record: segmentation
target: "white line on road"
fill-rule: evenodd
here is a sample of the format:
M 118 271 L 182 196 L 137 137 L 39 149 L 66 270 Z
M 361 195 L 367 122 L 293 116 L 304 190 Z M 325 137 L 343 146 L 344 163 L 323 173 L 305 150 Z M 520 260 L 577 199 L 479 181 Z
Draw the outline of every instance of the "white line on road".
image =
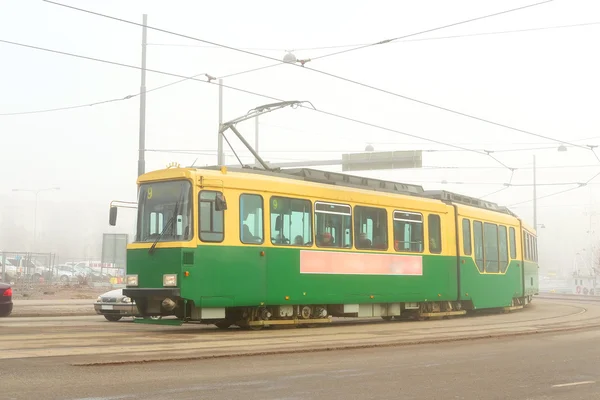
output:
M 580 385 L 589 384 L 597 383 L 594 381 L 581 381 L 583 382 L 578 382 L 562 384 L 552 385 L 553 388 L 564 387 Z

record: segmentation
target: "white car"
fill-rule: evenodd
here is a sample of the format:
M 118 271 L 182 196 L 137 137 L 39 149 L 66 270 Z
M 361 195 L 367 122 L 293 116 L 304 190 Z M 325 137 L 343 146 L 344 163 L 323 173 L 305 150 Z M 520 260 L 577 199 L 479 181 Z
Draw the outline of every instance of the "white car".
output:
M 123 289 L 115 289 L 98 296 L 94 308 L 97 314 L 102 315 L 109 321 L 115 322 L 120 320 L 123 317 L 141 317 L 136 305 L 129 297 L 123 295 Z M 161 319 L 160 315 L 155 317 L 150 317 L 153 319 Z

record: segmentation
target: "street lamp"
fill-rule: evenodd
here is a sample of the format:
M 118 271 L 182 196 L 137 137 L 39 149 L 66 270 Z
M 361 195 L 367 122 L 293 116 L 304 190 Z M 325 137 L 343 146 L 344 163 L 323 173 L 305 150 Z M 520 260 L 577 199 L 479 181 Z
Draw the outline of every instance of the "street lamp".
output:
M 289 52 L 283 57 L 283 62 L 286 63 L 293 63 L 297 62 L 297 58 L 296 57 L 293 53 Z
M 31 192 L 35 193 L 34 219 L 33 241 L 32 248 L 32 252 L 35 248 L 36 235 L 37 223 L 37 213 L 38 197 L 39 193 L 43 191 L 60 190 L 60 188 L 58 187 L 49 187 L 51 188 L 33 189 L 12 189 L 12 191 L 17 192 L 17 191 L 24 192 Z

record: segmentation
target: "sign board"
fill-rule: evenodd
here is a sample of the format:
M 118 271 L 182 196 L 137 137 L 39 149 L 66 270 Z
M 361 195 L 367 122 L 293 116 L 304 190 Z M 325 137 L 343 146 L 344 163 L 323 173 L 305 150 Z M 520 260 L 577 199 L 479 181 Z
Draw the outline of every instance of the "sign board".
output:
M 342 171 L 356 171 L 379 170 L 405 169 L 408 168 L 422 168 L 422 150 L 415 150 L 413 151 L 400 151 L 378 152 L 368 152 L 342 155 Z
M 102 258 L 101 262 L 104 264 L 108 263 L 115 265 L 113 267 L 125 269 L 126 267 L 126 249 L 128 242 L 128 234 L 110 234 L 106 233 L 103 234 L 102 253 Z

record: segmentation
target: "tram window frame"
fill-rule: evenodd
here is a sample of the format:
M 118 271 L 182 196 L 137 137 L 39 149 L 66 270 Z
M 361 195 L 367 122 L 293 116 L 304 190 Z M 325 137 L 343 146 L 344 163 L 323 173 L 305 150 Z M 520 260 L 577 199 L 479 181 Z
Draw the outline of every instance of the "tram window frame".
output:
M 308 247 L 312 246 L 313 240 L 313 227 L 312 222 L 313 206 L 311 200 L 303 198 L 299 198 L 283 196 L 271 196 L 269 200 L 270 230 L 270 239 L 272 244 L 276 246 L 291 246 Z M 300 220 L 302 235 L 293 233 L 293 225 L 294 216 L 298 214 L 303 214 Z M 280 200 L 284 208 L 289 201 L 289 213 L 281 212 L 276 211 Z M 294 211 L 294 205 L 305 205 L 303 211 Z M 280 218 L 282 228 L 277 230 L 277 218 Z M 298 236 L 303 239 L 301 244 L 295 240 Z M 283 234 L 283 240 L 277 238 L 277 234 Z M 285 223 L 287 218 L 287 233 L 284 227 Z M 291 237 L 286 237 L 286 233 Z M 305 230 L 307 227 L 307 233 Z
M 387 210 L 383 208 L 360 206 L 356 205 L 354 208 L 353 218 L 354 226 L 353 225 L 355 237 L 360 234 L 356 232 L 364 233 L 366 237 L 364 243 L 356 237 L 354 245 L 356 249 L 365 250 L 371 250 L 386 251 L 388 248 L 388 229 Z M 376 222 L 372 217 L 377 217 L 379 221 L 379 228 L 375 227 Z M 376 243 L 376 238 L 382 238 L 378 245 Z M 365 219 L 362 222 L 363 215 Z
M 528 261 L 532 260 L 531 259 L 531 253 L 530 236 L 528 232 L 524 231 L 523 232 L 524 236 L 525 252 L 524 259 Z
M 474 253 L 475 262 L 478 268 L 481 273 L 485 272 L 484 238 L 483 233 L 483 223 L 480 221 L 475 221 L 474 219 L 473 223 Z
M 511 259 L 516 259 L 517 255 L 516 254 L 516 233 L 514 227 L 510 227 L 509 230 L 509 237 L 510 255 Z
M 472 249 L 471 228 L 471 224 L 470 219 L 464 218 L 462 220 L 462 232 L 463 248 L 463 252 L 465 256 L 471 256 L 472 254 Z
M 428 214 L 428 244 L 429 252 L 434 254 L 438 254 L 442 253 L 442 236 L 441 219 L 440 215 L 436 214 Z M 435 240 L 434 245 L 432 247 L 432 240 Z M 433 237 L 432 234 L 436 234 L 436 237 Z M 437 221 L 437 227 L 434 225 Z
M 353 245 L 352 214 L 352 207 L 347 204 L 335 203 L 323 201 L 315 201 L 314 206 L 314 241 L 317 247 L 322 248 L 340 248 L 351 249 Z M 339 227 L 327 226 L 331 229 L 329 231 L 325 230 L 321 232 L 321 226 L 329 223 L 326 218 L 322 225 L 320 219 L 324 216 L 329 216 L 330 220 L 339 217 Z M 329 233 L 333 240 L 332 245 L 324 245 L 319 238 L 325 233 Z M 338 232 L 338 227 L 340 228 Z
M 200 240 L 204 242 L 215 243 L 223 242 L 225 237 L 225 210 L 216 211 L 216 199 L 218 194 L 224 195 L 221 191 L 207 190 L 201 190 L 198 195 L 198 213 L 199 235 Z M 208 203 L 210 208 L 209 209 L 210 222 L 209 223 L 211 230 L 207 231 L 202 229 L 203 225 L 203 215 L 202 204 L 205 204 Z M 215 217 L 219 217 L 220 215 L 221 230 L 214 230 L 215 221 Z M 214 198 L 202 198 L 203 194 L 210 194 L 214 194 Z
M 505 273 L 508 267 L 509 263 L 509 255 L 507 231 L 507 227 L 503 225 L 498 225 L 498 239 L 499 261 L 499 273 Z M 501 241 L 502 237 L 504 240 L 503 242 Z
M 395 210 L 392 215 L 393 215 L 394 250 L 397 252 L 424 253 L 424 222 L 422 213 L 412 212 L 400 210 Z M 404 238 L 407 233 L 410 234 L 409 241 L 395 239 L 400 237 Z M 399 247 L 404 244 L 404 248 Z M 412 240 L 416 238 L 421 240 Z M 406 244 L 408 244 L 408 249 L 406 248 Z M 418 229 L 414 228 L 416 227 L 421 227 Z M 412 236 L 414 232 L 416 236 Z
M 484 240 L 484 255 L 485 273 L 500 273 L 499 258 L 499 231 L 498 226 L 499 225 L 487 222 L 484 222 L 484 232 L 483 236 Z M 495 255 L 495 259 L 490 260 L 490 257 L 488 257 L 488 250 L 491 255 Z M 495 239 L 489 238 L 487 237 L 492 235 L 492 234 L 495 234 Z M 488 268 L 492 266 L 494 268 Z
M 161 232 L 164 228 L 164 214 L 161 212 L 154 211 L 149 214 L 149 226 L 150 224 L 149 231 L 150 235 L 157 235 L 161 233 Z
M 240 242 L 244 244 L 257 245 L 263 244 L 265 235 L 264 222 L 264 201 L 262 195 L 251 193 L 242 193 L 239 197 L 239 214 Z M 260 205 L 256 207 L 254 213 L 250 212 L 244 217 L 245 209 L 244 198 L 258 198 Z M 254 237 L 259 239 L 261 241 L 249 241 L 248 239 L 244 240 L 244 226 L 248 227 L 248 233 Z M 251 216 L 255 231 L 252 233 L 250 227 L 244 222 Z M 259 224 L 256 224 L 258 218 L 260 218 Z M 259 209 L 261 213 L 258 213 Z

